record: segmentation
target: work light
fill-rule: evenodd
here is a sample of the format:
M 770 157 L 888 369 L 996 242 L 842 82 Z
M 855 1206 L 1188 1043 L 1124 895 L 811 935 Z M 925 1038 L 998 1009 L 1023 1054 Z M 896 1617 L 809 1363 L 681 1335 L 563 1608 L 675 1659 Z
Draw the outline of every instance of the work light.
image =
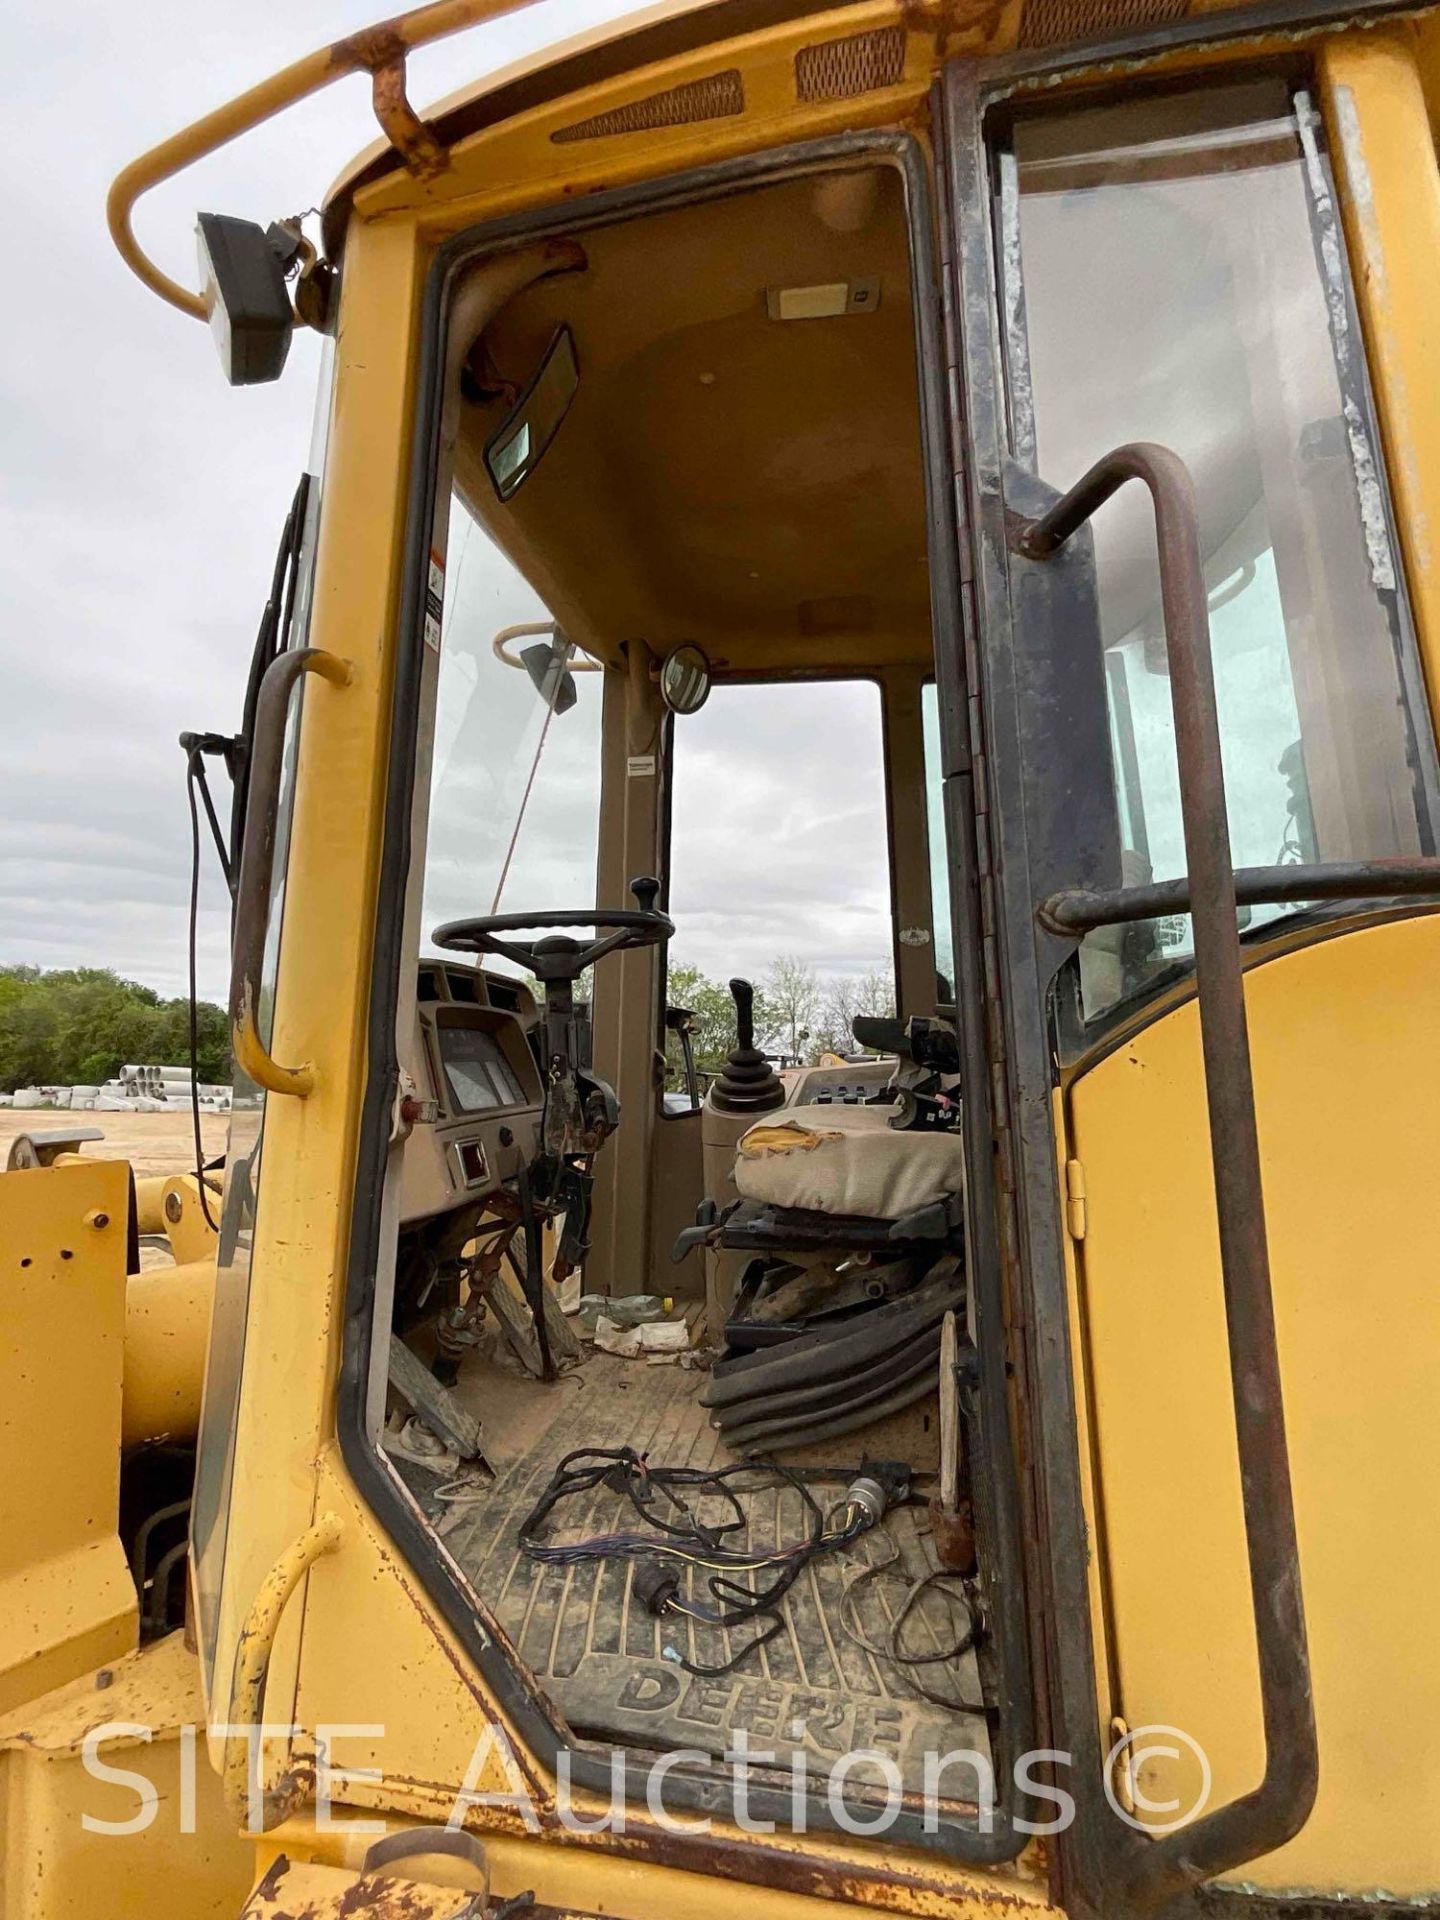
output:
M 295 317 L 285 283 L 285 269 L 297 251 L 285 230 L 272 226 L 268 233 L 255 222 L 231 216 L 203 213 L 198 216 L 197 235 L 202 298 L 228 383 L 236 386 L 277 380 L 285 364 Z

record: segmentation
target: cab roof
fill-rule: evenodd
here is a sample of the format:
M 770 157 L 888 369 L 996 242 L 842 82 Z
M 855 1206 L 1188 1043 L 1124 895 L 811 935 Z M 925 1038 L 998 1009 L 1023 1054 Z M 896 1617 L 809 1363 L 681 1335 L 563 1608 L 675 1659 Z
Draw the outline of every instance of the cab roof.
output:
M 717 42 L 818 15 L 844 13 L 834 0 L 654 0 L 651 4 L 591 30 L 544 47 L 461 88 L 425 111 L 426 125 L 448 147 L 478 132 L 577 91 Z M 403 162 L 393 146 L 383 138 L 369 144 L 341 172 L 325 195 L 322 210 L 326 251 L 333 257 L 340 251 L 351 201 L 358 190 L 397 170 Z M 1019 11 L 1019 0 L 999 0 L 988 12 Z

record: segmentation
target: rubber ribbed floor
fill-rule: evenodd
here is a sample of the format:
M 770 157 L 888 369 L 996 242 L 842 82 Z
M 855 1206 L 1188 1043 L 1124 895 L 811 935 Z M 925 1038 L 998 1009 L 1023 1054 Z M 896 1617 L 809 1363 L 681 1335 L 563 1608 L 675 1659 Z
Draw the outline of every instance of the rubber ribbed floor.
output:
M 516 1644 L 528 1666 L 578 1734 L 646 1748 L 690 1747 L 719 1755 L 740 1726 L 755 1745 L 802 1746 L 821 1761 L 861 1747 L 892 1756 L 907 1787 L 922 1784 L 924 1752 L 989 1747 L 984 1720 L 957 1705 L 980 1698 L 974 1655 L 917 1669 L 925 1688 L 958 1702 L 954 1710 L 925 1701 L 900 1665 L 855 1646 L 841 1625 L 841 1594 L 859 1568 L 901 1554 L 895 1573 L 866 1581 L 849 1613 L 864 1638 L 881 1647 L 910 1581 L 935 1566 L 923 1508 L 906 1508 L 889 1516 L 880 1531 L 813 1564 L 788 1593 L 785 1631 L 722 1678 L 693 1677 L 665 1655 L 673 1647 L 698 1664 L 721 1665 L 755 1634 L 753 1625 L 727 1631 L 684 1620 L 654 1618 L 630 1592 L 635 1563 L 619 1561 L 569 1567 L 539 1565 L 518 1552 L 517 1529 L 563 1456 L 576 1448 L 632 1446 L 664 1464 L 703 1466 L 730 1462 L 698 1400 L 705 1374 L 594 1355 L 581 1370 L 543 1393 L 548 1420 L 542 1436 L 507 1460 L 502 1450 L 506 1420 L 486 1424 L 486 1447 L 500 1477 L 479 1501 L 435 1512 L 447 1546 Z M 747 1543 L 764 1549 L 805 1536 L 807 1522 L 798 1493 L 780 1487 L 741 1500 L 751 1518 Z M 563 1539 L 599 1533 L 633 1522 L 633 1511 L 621 1497 L 601 1488 L 553 1516 L 550 1525 Z M 943 1589 L 930 1591 L 906 1627 L 905 1651 L 922 1653 L 954 1642 L 964 1615 Z M 864 1453 L 863 1434 L 835 1446 L 836 1465 L 854 1464 Z M 701 1502 L 697 1510 L 706 1521 L 723 1517 Z M 817 1490 L 823 1508 L 841 1489 Z

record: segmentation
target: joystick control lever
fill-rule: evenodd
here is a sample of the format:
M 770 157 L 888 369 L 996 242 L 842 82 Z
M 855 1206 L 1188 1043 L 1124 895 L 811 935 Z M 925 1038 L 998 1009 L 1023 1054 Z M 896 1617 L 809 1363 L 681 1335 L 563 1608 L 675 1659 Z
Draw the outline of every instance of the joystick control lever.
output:
M 721 1111 L 739 1113 L 759 1113 L 783 1105 L 786 1097 L 784 1088 L 770 1063 L 754 1046 L 754 986 L 742 978 L 733 978 L 729 984 L 736 1011 L 737 1040 L 710 1095 L 712 1106 Z

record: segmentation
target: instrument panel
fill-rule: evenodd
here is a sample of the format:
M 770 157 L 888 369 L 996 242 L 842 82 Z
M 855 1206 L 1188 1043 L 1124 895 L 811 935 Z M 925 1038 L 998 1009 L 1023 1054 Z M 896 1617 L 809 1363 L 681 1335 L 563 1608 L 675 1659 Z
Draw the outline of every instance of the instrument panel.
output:
M 458 1018 L 436 1018 L 435 1033 L 441 1071 L 445 1082 L 447 1106 L 457 1114 L 470 1114 L 523 1105 L 527 1099 L 525 1089 L 505 1053 L 499 1034 L 465 1013 Z
M 404 1142 L 401 1208 L 403 1224 L 433 1218 L 493 1192 L 535 1150 L 544 1095 L 540 1074 L 528 1037 L 537 1020 L 534 1000 L 525 984 L 511 976 L 448 962 L 424 963 L 419 970 L 413 1044 L 408 1066 L 421 1101 L 421 1114 Z

